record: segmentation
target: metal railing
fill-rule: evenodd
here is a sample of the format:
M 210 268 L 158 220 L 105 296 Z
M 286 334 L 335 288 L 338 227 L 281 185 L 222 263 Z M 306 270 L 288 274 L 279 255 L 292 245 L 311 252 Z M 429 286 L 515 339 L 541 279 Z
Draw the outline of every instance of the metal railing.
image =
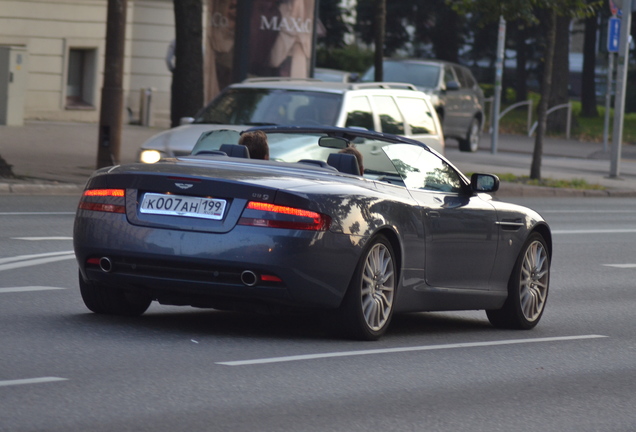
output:
M 566 132 L 566 139 L 570 138 L 571 129 L 572 113 L 572 106 L 570 102 L 569 103 L 557 105 L 547 110 L 546 116 L 555 111 L 561 109 L 567 108 Z M 538 125 L 538 122 L 535 122 L 530 129 L 528 133 L 529 138 L 533 134 L 535 130 Z

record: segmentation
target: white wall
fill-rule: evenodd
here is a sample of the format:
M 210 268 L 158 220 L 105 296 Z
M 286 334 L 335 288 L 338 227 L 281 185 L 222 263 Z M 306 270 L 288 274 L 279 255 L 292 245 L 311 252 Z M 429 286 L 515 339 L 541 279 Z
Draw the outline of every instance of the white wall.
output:
M 0 0 L 0 45 L 13 45 L 26 47 L 29 57 L 25 101 L 25 120 L 44 120 L 98 122 L 104 66 L 107 0 Z M 126 108 L 132 109 L 132 118 L 138 118 L 140 88 L 152 87 L 156 89 L 153 105 L 157 125 L 162 126 L 169 123 L 169 100 L 171 76 L 164 63 L 165 54 L 169 42 L 174 36 L 174 14 L 172 0 L 128 0 L 126 36 L 126 58 L 124 68 L 124 97 Z M 93 106 L 81 109 L 66 109 L 66 84 L 69 48 L 94 49 L 98 51 L 94 85 L 91 89 Z

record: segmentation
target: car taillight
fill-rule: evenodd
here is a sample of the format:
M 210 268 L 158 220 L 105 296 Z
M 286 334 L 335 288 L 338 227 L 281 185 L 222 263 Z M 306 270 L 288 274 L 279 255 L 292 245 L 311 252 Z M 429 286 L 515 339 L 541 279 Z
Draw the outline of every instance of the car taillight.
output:
M 272 204 L 252 201 L 248 203 L 238 224 L 243 225 L 277 228 L 304 230 L 324 231 L 328 230 L 332 219 L 326 215 L 307 210 Z
M 85 210 L 106 212 L 115 213 L 125 213 L 125 189 L 89 189 L 84 191 L 79 204 L 79 208 Z

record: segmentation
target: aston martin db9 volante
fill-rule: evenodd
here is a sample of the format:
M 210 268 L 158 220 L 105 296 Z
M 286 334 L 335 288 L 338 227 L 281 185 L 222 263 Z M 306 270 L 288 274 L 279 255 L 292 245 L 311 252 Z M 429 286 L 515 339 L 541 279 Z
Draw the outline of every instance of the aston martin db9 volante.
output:
M 529 329 L 538 323 L 544 311 L 548 294 L 552 243 L 550 228 L 541 216 L 530 209 L 493 200 L 490 194 L 500 187 L 495 175 L 475 173 L 469 179 L 438 153 L 416 140 L 353 128 L 272 126 L 253 128 L 267 133 L 270 160 L 250 159 L 247 147 L 238 144 L 239 132 L 229 130 L 211 131 L 202 135 L 190 155 L 166 159 L 155 164 L 131 164 L 99 169 L 89 179 L 78 207 L 74 228 L 74 247 L 79 267 L 79 286 L 84 303 L 92 312 L 117 315 L 142 315 L 154 300 L 161 304 L 230 309 L 320 311 L 328 326 L 353 339 L 374 340 L 385 334 L 394 313 L 421 311 L 484 310 L 495 327 Z M 351 155 L 349 147 L 353 147 L 360 153 Z

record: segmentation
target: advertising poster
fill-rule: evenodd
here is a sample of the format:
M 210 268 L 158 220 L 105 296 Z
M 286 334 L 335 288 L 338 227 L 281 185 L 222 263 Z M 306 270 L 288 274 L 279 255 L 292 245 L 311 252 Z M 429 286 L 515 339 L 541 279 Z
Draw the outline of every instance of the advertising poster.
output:
M 250 77 L 278 76 L 304 78 L 309 77 L 312 54 L 312 49 L 315 0 L 251 0 L 244 3 L 240 0 L 208 0 L 208 20 L 205 47 L 205 78 L 206 100 L 211 100 L 224 88 L 234 81 Z M 245 17 L 245 22 L 237 23 L 237 17 Z M 234 71 L 233 66 L 240 64 L 240 70 Z M 235 63 L 235 56 L 239 56 L 239 62 Z M 245 8 L 237 14 L 239 7 Z
M 208 0 L 208 9 L 209 13 L 205 41 L 205 83 L 206 101 L 210 100 L 224 88 L 232 83 L 235 35 L 237 10 L 237 0 Z
M 312 48 L 315 0 L 253 0 L 250 27 L 250 50 L 248 72 L 248 76 L 279 76 L 305 78 L 309 76 Z

